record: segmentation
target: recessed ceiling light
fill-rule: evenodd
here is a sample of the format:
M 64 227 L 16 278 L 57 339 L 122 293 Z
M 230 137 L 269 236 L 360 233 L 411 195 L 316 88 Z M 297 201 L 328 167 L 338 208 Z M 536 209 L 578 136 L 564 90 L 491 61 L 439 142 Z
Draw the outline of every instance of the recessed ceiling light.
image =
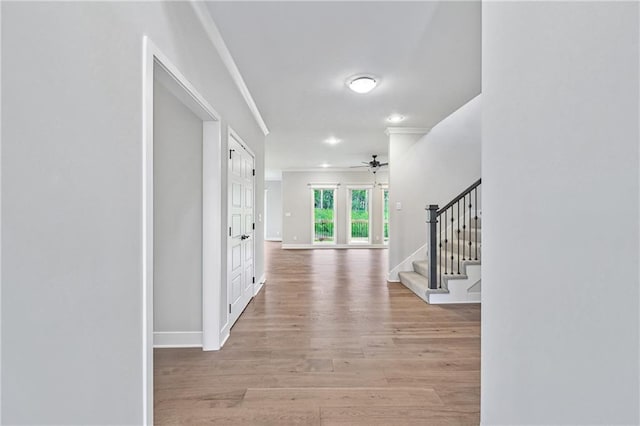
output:
M 377 84 L 377 82 L 375 78 L 368 76 L 357 76 L 350 79 L 348 83 L 348 87 L 353 91 L 360 94 L 364 94 L 369 92 L 375 88 Z
M 330 166 L 330 164 L 324 163 L 319 166 L 325 168 L 331 167 Z
M 401 122 L 405 120 L 405 117 L 401 115 L 397 114 L 393 114 L 388 117 L 387 116 L 387 121 L 391 123 L 397 123 Z
M 331 137 L 327 139 L 326 138 L 325 143 L 332 145 L 333 145 L 337 144 L 341 142 L 341 140 L 334 137 Z

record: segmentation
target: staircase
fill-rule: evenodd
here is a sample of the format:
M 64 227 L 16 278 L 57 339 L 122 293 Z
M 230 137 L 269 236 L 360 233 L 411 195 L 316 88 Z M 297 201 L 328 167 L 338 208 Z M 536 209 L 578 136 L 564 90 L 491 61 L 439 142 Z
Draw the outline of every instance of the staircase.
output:
M 430 205 L 427 209 L 429 213 L 429 227 L 426 258 L 412 261 L 413 271 L 398 272 L 399 279 L 404 285 L 425 301 L 432 304 L 463 303 L 479 303 L 481 299 L 481 212 L 478 206 L 480 179 L 440 210 L 437 205 Z

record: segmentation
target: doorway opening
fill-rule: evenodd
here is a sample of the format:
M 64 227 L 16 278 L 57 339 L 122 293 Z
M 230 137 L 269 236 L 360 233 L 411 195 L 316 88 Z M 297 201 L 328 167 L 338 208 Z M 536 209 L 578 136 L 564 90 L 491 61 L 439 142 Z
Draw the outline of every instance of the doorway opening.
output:
M 222 238 L 221 233 L 221 154 L 220 117 L 171 61 L 145 35 L 143 39 L 142 190 L 142 304 L 143 424 L 153 424 L 153 347 L 200 347 L 204 350 L 220 349 L 220 311 L 222 290 L 220 256 Z M 185 142 L 170 132 L 154 137 L 154 130 L 162 132 L 172 123 L 161 123 L 162 116 L 155 120 L 154 114 L 161 111 L 163 118 L 180 118 L 180 125 L 191 141 Z M 154 273 L 158 273 L 158 307 L 172 306 L 168 313 L 154 310 Z M 157 98 L 172 103 L 157 109 L 153 99 Z M 175 260 L 177 248 L 185 249 L 186 254 Z M 154 334 L 154 324 L 166 329 Z M 194 170 L 180 172 L 188 163 Z M 178 241 L 177 235 L 184 235 L 185 239 Z M 182 193 L 185 188 L 190 188 L 187 194 Z M 177 290 L 175 285 L 185 285 Z M 183 331 L 182 327 L 195 329 Z M 180 293 L 180 301 L 174 297 Z

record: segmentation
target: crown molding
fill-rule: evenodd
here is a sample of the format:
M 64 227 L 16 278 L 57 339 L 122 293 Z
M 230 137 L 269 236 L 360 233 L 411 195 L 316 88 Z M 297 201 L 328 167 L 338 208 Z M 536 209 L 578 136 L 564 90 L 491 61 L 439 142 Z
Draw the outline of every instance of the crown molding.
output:
M 421 134 L 423 135 L 428 133 L 432 128 L 421 128 L 399 127 L 389 127 L 385 129 L 385 135 L 400 134 Z
M 190 2 L 194 11 L 210 40 L 216 49 L 221 59 L 240 92 L 260 128 L 265 136 L 269 134 L 269 130 L 247 86 L 218 28 L 206 7 L 205 2 L 195 0 L 191 0 Z
M 329 167 L 325 168 L 317 167 L 313 167 L 289 168 L 280 170 L 283 172 L 317 172 L 326 173 L 339 172 L 362 173 L 371 173 L 366 166 L 362 167 Z M 388 172 L 388 168 L 383 170 L 379 170 L 378 173 L 384 173 Z

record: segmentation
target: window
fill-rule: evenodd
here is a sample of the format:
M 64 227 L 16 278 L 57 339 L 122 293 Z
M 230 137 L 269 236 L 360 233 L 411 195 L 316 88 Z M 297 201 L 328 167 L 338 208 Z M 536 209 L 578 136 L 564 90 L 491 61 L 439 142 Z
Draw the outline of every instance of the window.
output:
M 365 188 L 353 188 L 349 190 L 349 200 L 350 204 L 349 213 L 349 243 L 370 243 L 370 190 Z
M 314 188 L 313 190 L 313 244 L 336 244 L 336 225 L 336 213 L 335 196 L 336 190 L 328 188 Z

